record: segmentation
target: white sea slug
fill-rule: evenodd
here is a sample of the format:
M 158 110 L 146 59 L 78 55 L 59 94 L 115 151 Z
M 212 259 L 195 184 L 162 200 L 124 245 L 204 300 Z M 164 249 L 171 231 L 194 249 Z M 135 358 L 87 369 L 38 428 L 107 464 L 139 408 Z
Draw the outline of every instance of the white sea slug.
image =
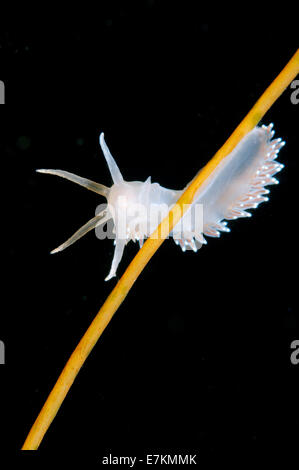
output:
M 185 223 L 177 225 L 170 234 L 181 247 L 183 251 L 190 249 L 196 251 L 201 245 L 206 243 L 204 236 L 219 237 L 221 231 L 230 232 L 226 220 L 252 216 L 245 210 L 256 208 L 260 203 L 269 200 L 264 196 L 270 192 L 265 186 L 279 183 L 273 176 L 285 166 L 275 161 L 279 150 L 285 143 L 278 139 L 272 140 L 274 135 L 273 124 L 266 126 L 256 127 L 244 137 L 230 154 L 224 159 L 220 163 L 199 189 L 196 194 L 189 210 L 189 216 L 199 204 L 203 209 L 203 218 L 200 230 L 195 224 L 192 217 L 188 218 L 186 213 L 183 219 Z M 115 250 L 110 272 L 106 278 L 107 281 L 116 275 L 116 271 L 122 257 L 125 246 L 130 239 L 134 241 L 138 240 L 141 247 L 144 239 L 154 231 L 165 212 L 165 207 L 169 210 L 175 203 L 184 190 L 173 190 L 164 188 L 157 183 L 151 183 L 150 177 L 144 182 L 135 181 L 129 182 L 124 180 L 120 171 L 105 142 L 103 132 L 100 136 L 100 144 L 112 177 L 113 185 L 109 188 L 103 185 L 62 170 L 41 169 L 36 171 L 63 177 L 105 197 L 108 203 L 107 207 L 83 226 L 71 238 L 50 253 L 56 253 L 65 249 L 92 229 L 104 224 L 110 219 L 114 221 Z M 126 212 L 124 235 L 120 233 L 120 216 Z M 136 206 L 145 208 L 144 212 L 136 214 L 131 209 Z M 155 207 L 157 217 L 153 219 L 151 207 Z

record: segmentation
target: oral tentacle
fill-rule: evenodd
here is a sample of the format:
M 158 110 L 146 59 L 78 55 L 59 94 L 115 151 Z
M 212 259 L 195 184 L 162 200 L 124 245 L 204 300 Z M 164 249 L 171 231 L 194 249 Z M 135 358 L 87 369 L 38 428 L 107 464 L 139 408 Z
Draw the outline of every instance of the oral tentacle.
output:
M 89 190 L 101 195 L 107 198 L 109 194 L 110 188 L 106 187 L 106 186 L 85 178 L 79 176 L 74 174 L 67 171 L 54 169 L 37 169 L 36 172 L 58 176 L 66 179 L 82 186 Z
M 121 173 L 112 155 L 111 154 L 109 149 L 105 141 L 103 131 L 100 135 L 100 137 L 99 141 L 105 158 L 111 174 L 112 179 L 114 183 L 115 184 L 119 184 L 123 182 L 123 178 Z
M 107 281 L 114 277 L 116 274 L 117 269 L 123 255 L 124 248 L 126 244 L 126 240 L 124 239 L 120 239 L 116 238 L 115 241 L 115 248 L 114 255 L 110 271 L 108 275 L 105 279 L 105 281 Z
M 99 225 L 103 224 L 112 217 L 111 216 L 108 211 L 105 210 L 101 212 L 101 213 L 90 220 L 80 228 L 67 240 L 62 244 L 55 249 L 51 251 L 51 254 L 54 254 L 58 252 L 62 251 L 74 243 L 81 238 L 91 230 L 95 228 Z

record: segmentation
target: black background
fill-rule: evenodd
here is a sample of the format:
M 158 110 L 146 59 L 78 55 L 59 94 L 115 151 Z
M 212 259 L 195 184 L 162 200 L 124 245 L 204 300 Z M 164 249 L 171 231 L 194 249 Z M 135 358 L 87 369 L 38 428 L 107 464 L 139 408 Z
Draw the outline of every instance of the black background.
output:
M 39 7 L 39 20 L 30 27 L 2 27 L 0 44 L 1 77 L 6 87 L 6 106 L 1 108 L 2 231 L 7 238 L 2 245 L 2 268 L 4 276 L 0 328 L 0 338 L 6 344 L 6 365 L 0 368 L 2 448 L 15 456 L 64 365 L 116 282 L 103 282 L 112 262 L 113 246 L 110 240 L 98 241 L 93 232 L 62 253 L 51 257 L 48 253 L 94 215 L 95 207 L 104 200 L 80 187 L 51 176 L 36 174 L 35 168 L 61 168 L 110 186 L 111 179 L 97 141 L 101 130 L 126 179 L 144 181 L 149 175 L 163 186 L 181 190 L 219 148 L 294 53 L 297 45 L 290 25 L 286 42 L 277 36 L 275 23 L 265 29 L 263 22 L 235 27 L 229 40 L 226 24 L 203 23 L 198 8 L 151 0 L 136 2 L 100 2 L 96 14 L 61 18 L 60 11 Z M 212 240 L 197 253 L 184 253 L 170 240 L 166 241 L 149 263 L 90 355 L 40 446 L 39 456 L 83 456 L 97 463 L 105 453 L 143 457 L 145 453 L 197 453 L 199 462 L 266 461 L 290 458 L 298 447 L 298 366 L 290 364 L 291 342 L 298 338 L 296 234 L 297 207 L 298 105 L 291 104 L 289 87 L 261 122 L 274 122 L 277 135 L 287 142 L 278 159 L 287 166 L 279 176 L 280 185 L 272 188 L 270 202 L 260 206 L 252 219 L 231 222 L 231 233 Z M 118 271 L 120 276 L 137 251 L 137 245 L 129 243 Z

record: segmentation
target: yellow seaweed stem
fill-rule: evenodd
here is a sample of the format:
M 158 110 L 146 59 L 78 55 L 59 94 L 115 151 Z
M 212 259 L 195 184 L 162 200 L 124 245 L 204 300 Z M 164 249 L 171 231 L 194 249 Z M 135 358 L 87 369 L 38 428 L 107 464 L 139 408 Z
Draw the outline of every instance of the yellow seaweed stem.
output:
M 299 48 L 284 68 L 262 95 L 226 142 L 189 185 L 179 200 L 149 239 L 145 243 L 130 264 L 106 300 L 69 359 L 31 429 L 21 450 L 36 450 L 39 446 L 52 421 L 55 417 L 62 403 L 82 366 L 114 314 L 125 298 L 139 275 L 172 229 L 178 222 L 182 216 L 188 204 L 192 203 L 195 193 L 213 171 L 222 159 L 226 157 L 246 134 L 254 128 L 273 104 L 299 72 Z

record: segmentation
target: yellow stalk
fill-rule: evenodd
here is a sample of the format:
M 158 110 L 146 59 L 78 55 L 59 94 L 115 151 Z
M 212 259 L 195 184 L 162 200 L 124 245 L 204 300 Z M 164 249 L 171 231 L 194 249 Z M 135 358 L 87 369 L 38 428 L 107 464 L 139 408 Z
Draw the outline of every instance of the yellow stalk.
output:
M 226 142 L 190 184 L 177 203 L 170 211 L 168 215 L 136 255 L 108 297 L 66 364 L 55 385 L 31 429 L 21 450 L 36 450 L 57 413 L 78 373 L 91 351 L 114 314 L 123 301 L 141 272 L 172 229 L 178 222 L 186 209 L 186 205 L 191 203 L 196 192 L 223 158 L 227 156 L 244 136 L 256 126 L 273 104 L 299 72 L 299 48 L 286 66 L 263 94 Z

